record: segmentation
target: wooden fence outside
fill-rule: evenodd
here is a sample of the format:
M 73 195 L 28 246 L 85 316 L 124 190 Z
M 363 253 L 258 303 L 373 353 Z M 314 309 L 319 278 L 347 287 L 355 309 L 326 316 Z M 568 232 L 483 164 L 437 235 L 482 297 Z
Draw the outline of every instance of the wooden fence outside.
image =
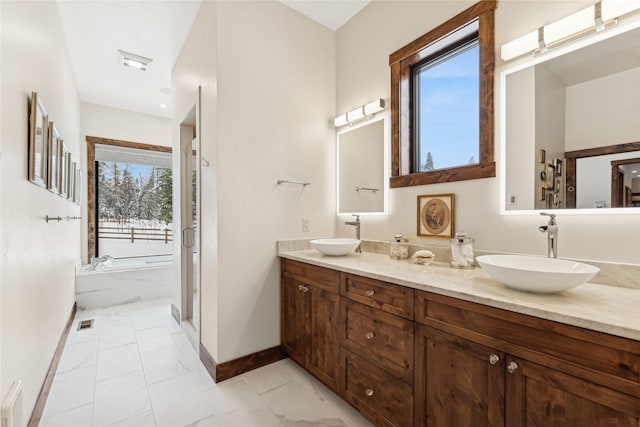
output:
M 132 226 L 127 228 L 119 227 L 108 227 L 100 226 L 98 229 L 98 238 L 105 239 L 129 240 L 134 244 L 136 240 L 153 241 L 164 241 L 165 245 L 172 241 L 172 230 L 167 228 L 162 229 L 148 228 L 137 228 Z

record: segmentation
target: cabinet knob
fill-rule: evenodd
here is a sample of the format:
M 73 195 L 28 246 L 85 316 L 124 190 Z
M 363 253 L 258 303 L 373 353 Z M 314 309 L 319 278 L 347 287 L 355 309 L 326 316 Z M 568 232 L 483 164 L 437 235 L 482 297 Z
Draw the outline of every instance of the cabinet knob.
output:
M 302 289 L 302 291 L 306 293 L 306 292 L 310 291 L 309 290 L 308 286 L 303 286 Z
M 491 354 L 489 358 L 489 361 L 491 365 L 494 365 L 499 362 L 500 358 L 499 356 L 495 354 Z
M 366 339 L 371 340 L 375 336 L 374 332 L 370 331 L 365 334 Z
M 300 284 L 298 286 L 299 291 L 302 291 L 303 290 L 303 286 L 304 285 Z
M 375 290 L 371 289 L 366 291 L 366 295 L 370 297 L 374 295 L 375 294 Z
M 370 388 L 366 388 L 365 393 L 368 397 L 370 397 L 374 395 L 374 389 Z
M 507 370 L 509 373 L 513 373 L 514 372 L 518 369 L 518 365 L 517 363 L 512 361 L 507 366 Z

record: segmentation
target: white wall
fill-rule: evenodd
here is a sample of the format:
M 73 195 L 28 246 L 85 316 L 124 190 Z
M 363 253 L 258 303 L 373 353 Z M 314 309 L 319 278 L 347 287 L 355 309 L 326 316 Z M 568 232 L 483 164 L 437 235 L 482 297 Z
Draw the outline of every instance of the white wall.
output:
M 570 151 L 640 141 L 640 85 L 640 67 L 578 84 L 566 88 L 566 150 Z
M 171 120 L 166 118 L 90 103 L 82 102 L 82 132 L 84 137 L 91 136 L 165 146 L 171 146 Z
M 388 55 L 474 3 L 470 1 L 409 2 L 372 2 L 337 32 L 337 86 L 337 111 L 344 111 L 377 97 L 389 99 L 390 87 Z M 475 237 L 477 249 L 522 253 L 544 254 L 546 241 L 538 226 L 546 222 L 537 215 L 499 216 L 499 178 L 488 178 L 479 180 L 395 189 L 390 190 L 390 216 L 363 217 L 362 237 L 366 239 L 387 240 L 395 233 L 402 233 L 413 242 L 445 246 L 449 243 L 440 239 L 416 237 L 415 214 L 416 195 L 454 193 L 456 197 L 456 230 L 465 230 Z M 580 259 L 640 264 L 640 215 L 613 215 L 601 216 L 568 214 L 559 218 L 560 233 L 559 256 Z M 504 64 L 498 55 L 500 45 L 535 29 L 539 26 L 569 14 L 585 7 L 586 1 L 551 1 L 539 2 L 511 0 L 500 2 L 496 14 L 496 50 L 497 60 L 495 89 L 496 149 L 498 145 L 500 108 L 499 72 L 529 59 L 525 58 Z M 345 217 L 338 217 L 336 223 L 339 235 L 351 236 L 354 231 L 343 226 Z M 498 170 L 501 156 L 497 151 Z
M 201 99 L 201 124 L 200 128 L 201 154 L 209 163 L 209 167 L 201 169 L 201 211 L 203 215 L 200 232 L 201 266 L 201 343 L 217 361 L 218 347 L 218 183 L 217 86 L 217 2 L 203 2 L 194 22 L 190 33 L 177 60 L 172 73 L 172 118 L 174 189 L 180 188 L 180 124 L 193 105 L 197 94 L 198 86 L 202 86 Z M 175 306 L 181 308 L 181 277 L 177 274 L 172 292 Z M 174 191 L 173 197 L 174 213 L 174 224 L 181 224 L 179 191 Z M 181 265 L 181 239 L 174 239 L 174 264 Z
M 565 132 L 565 87 L 561 81 L 543 66 L 537 66 L 535 70 L 535 131 L 536 147 L 533 158 L 536 165 L 535 188 L 540 187 L 543 182 L 539 176 L 541 171 L 546 171 L 546 164 L 553 164 L 554 158 L 563 159 L 565 148 L 564 140 Z M 541 201 L 539 197 L 535 197 L 535 209 L 544 209 L 547 201 Z M 538 160 L 540 148 L 545 150 L 545 164 L 541 164 Z M 559 200 L 563 200 L 561 191 Z M 530 155 L 522 157 L 531 159 Z M 546 176 L 547 182 L 550 178 Z M 553 185 L 555 186 L 555 179 Z
M 211 164 L 202 170 L 202 300 L 201 342 L 217 362 L 223 362 L 267 348 L 279 345 L 279 265 L 275 243 L 277 239 L 330 235 L 334 233 L 335 197 L 334 96 L 335 80 L 334 33 L 277 2 L 204 2 L 173 73 L 174 105 L 181 105 L 187 93 L 199 84 L 203 84 L 202 129 L 202 154 Z M 276 185 L 279 178 L 311 181 L 311 186 Z M 302 217 L 309 218 L 311 232 L 302 234 L 301 227 Z M 177 106 L 174 110 L 174 129 L 181 118 Z
M 541 165 L 536 161 L 531 160 L 537 158 L 536 147 L 536 124 L 535 97 L 536 90 L 535 79 L 535 68 L 529 67 L 512 74 L 506 79 L 507 90 L 506 99 L 507 108 L 506 119 L 509 124 L 506 128 L 506 140 L 511 141 L 505 155 L 507 160 L 506 175 L 514 178 L 507 181 L 505 195 L 508 199 L 510 195 L 515 195 L 517 200 L 516 205 L 507 205 L 507 209 L 533 209 L 538 199 L 536 186 L 542 186 L 537 173 Z
M 81 124 L 82 128 L 81 135 L 81 153 L 83 177 L 87 177 L 87 168 L 86 137 L 90 136 L 164 146 L 171 146 L 171 119 L 90 103 L 83 102 L 81 108 L 82 115 Z M 87 230 L 88 230 L 86 214 L 82 217 L 81 239 L 82 243 L 81 247 L 83 264 L 88 262 Z M 87 212 L 87 186 L 83 184 L 82 212 Z
M 334 231 L 335 199 L 335 137 L 333 125 L 335 98 L 335 41 L 333 32 L 275 1 L 219 2 L 218 33 L 219 112 L 218 119 L 219 177 L 218 209 L 219 215 L 219 314 L 218 361 L 225 361 L 280 344 L 279 265 L 275 242 L 279 238 L 333 235 Z M 304 188 L 292 184 L 276 185 L 279 178 L 309 181 L 311 185 Z M 302 233 L 301 224 L 303 217 L 309 218 L 310 233 Z
M 640 151 L 581 158 L 577 159 L 576 164 L 576 204 L 577 208 L 595 208 L 595 201 L 604 201 L 607 208 L 611 208 L 611 161 L 640 157 Z
M 74 285 L 75 270 L 80 264 L 80 221 L 45 222 L 44 215 L 80 216 L 80 207 L 27 181 L 28 100 L 31 90 L 39 93 L 50 116 L 75 158 L 79 159 L 81 143 L 80 126 L 81 106 L 55 2 L 2 2 L 1 20 L 1 123 L 1 177 L 0 216 L 2 225 L 0 262 L 1 302 L 0 340 L 1 344 L 1 396 L 5 395 L 13 380 L 21 379 L 24 383 L 24 423 L 28 420 L 55 350 L 75 300 Z

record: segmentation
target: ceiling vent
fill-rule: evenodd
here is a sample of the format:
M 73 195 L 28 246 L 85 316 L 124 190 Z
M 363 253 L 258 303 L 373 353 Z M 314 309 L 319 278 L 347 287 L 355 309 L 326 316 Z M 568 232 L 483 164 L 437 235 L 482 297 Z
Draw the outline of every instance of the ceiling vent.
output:
M 119 59 L 121 64 L 126 67 L 137 69 L 142 71 L 146 71 L 147 67 L 153 60 L 145 57 L 124 51 L 118 50 Z

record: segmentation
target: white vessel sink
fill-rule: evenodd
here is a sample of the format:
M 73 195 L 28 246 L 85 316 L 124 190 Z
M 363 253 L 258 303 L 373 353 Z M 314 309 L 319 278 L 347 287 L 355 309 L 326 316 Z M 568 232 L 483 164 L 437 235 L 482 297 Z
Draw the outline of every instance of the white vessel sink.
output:
M 317 250 L 324 255 L 331 256 L 343 256 L 353 252 L 360 245 L 361 241 L 353 238 L 330 238 L 326 239 L 316 239 L 310 241 L 311 247 Z
M 495 279 L 514 289 L 537 293 L 554 293 L 569 289 L 589 281 L 599 272 L 599 268 L 590 265 L 572 261 L 552 258 L 518 255 L 484 255 L 475 258 L 479 265 L 484 269 Z

